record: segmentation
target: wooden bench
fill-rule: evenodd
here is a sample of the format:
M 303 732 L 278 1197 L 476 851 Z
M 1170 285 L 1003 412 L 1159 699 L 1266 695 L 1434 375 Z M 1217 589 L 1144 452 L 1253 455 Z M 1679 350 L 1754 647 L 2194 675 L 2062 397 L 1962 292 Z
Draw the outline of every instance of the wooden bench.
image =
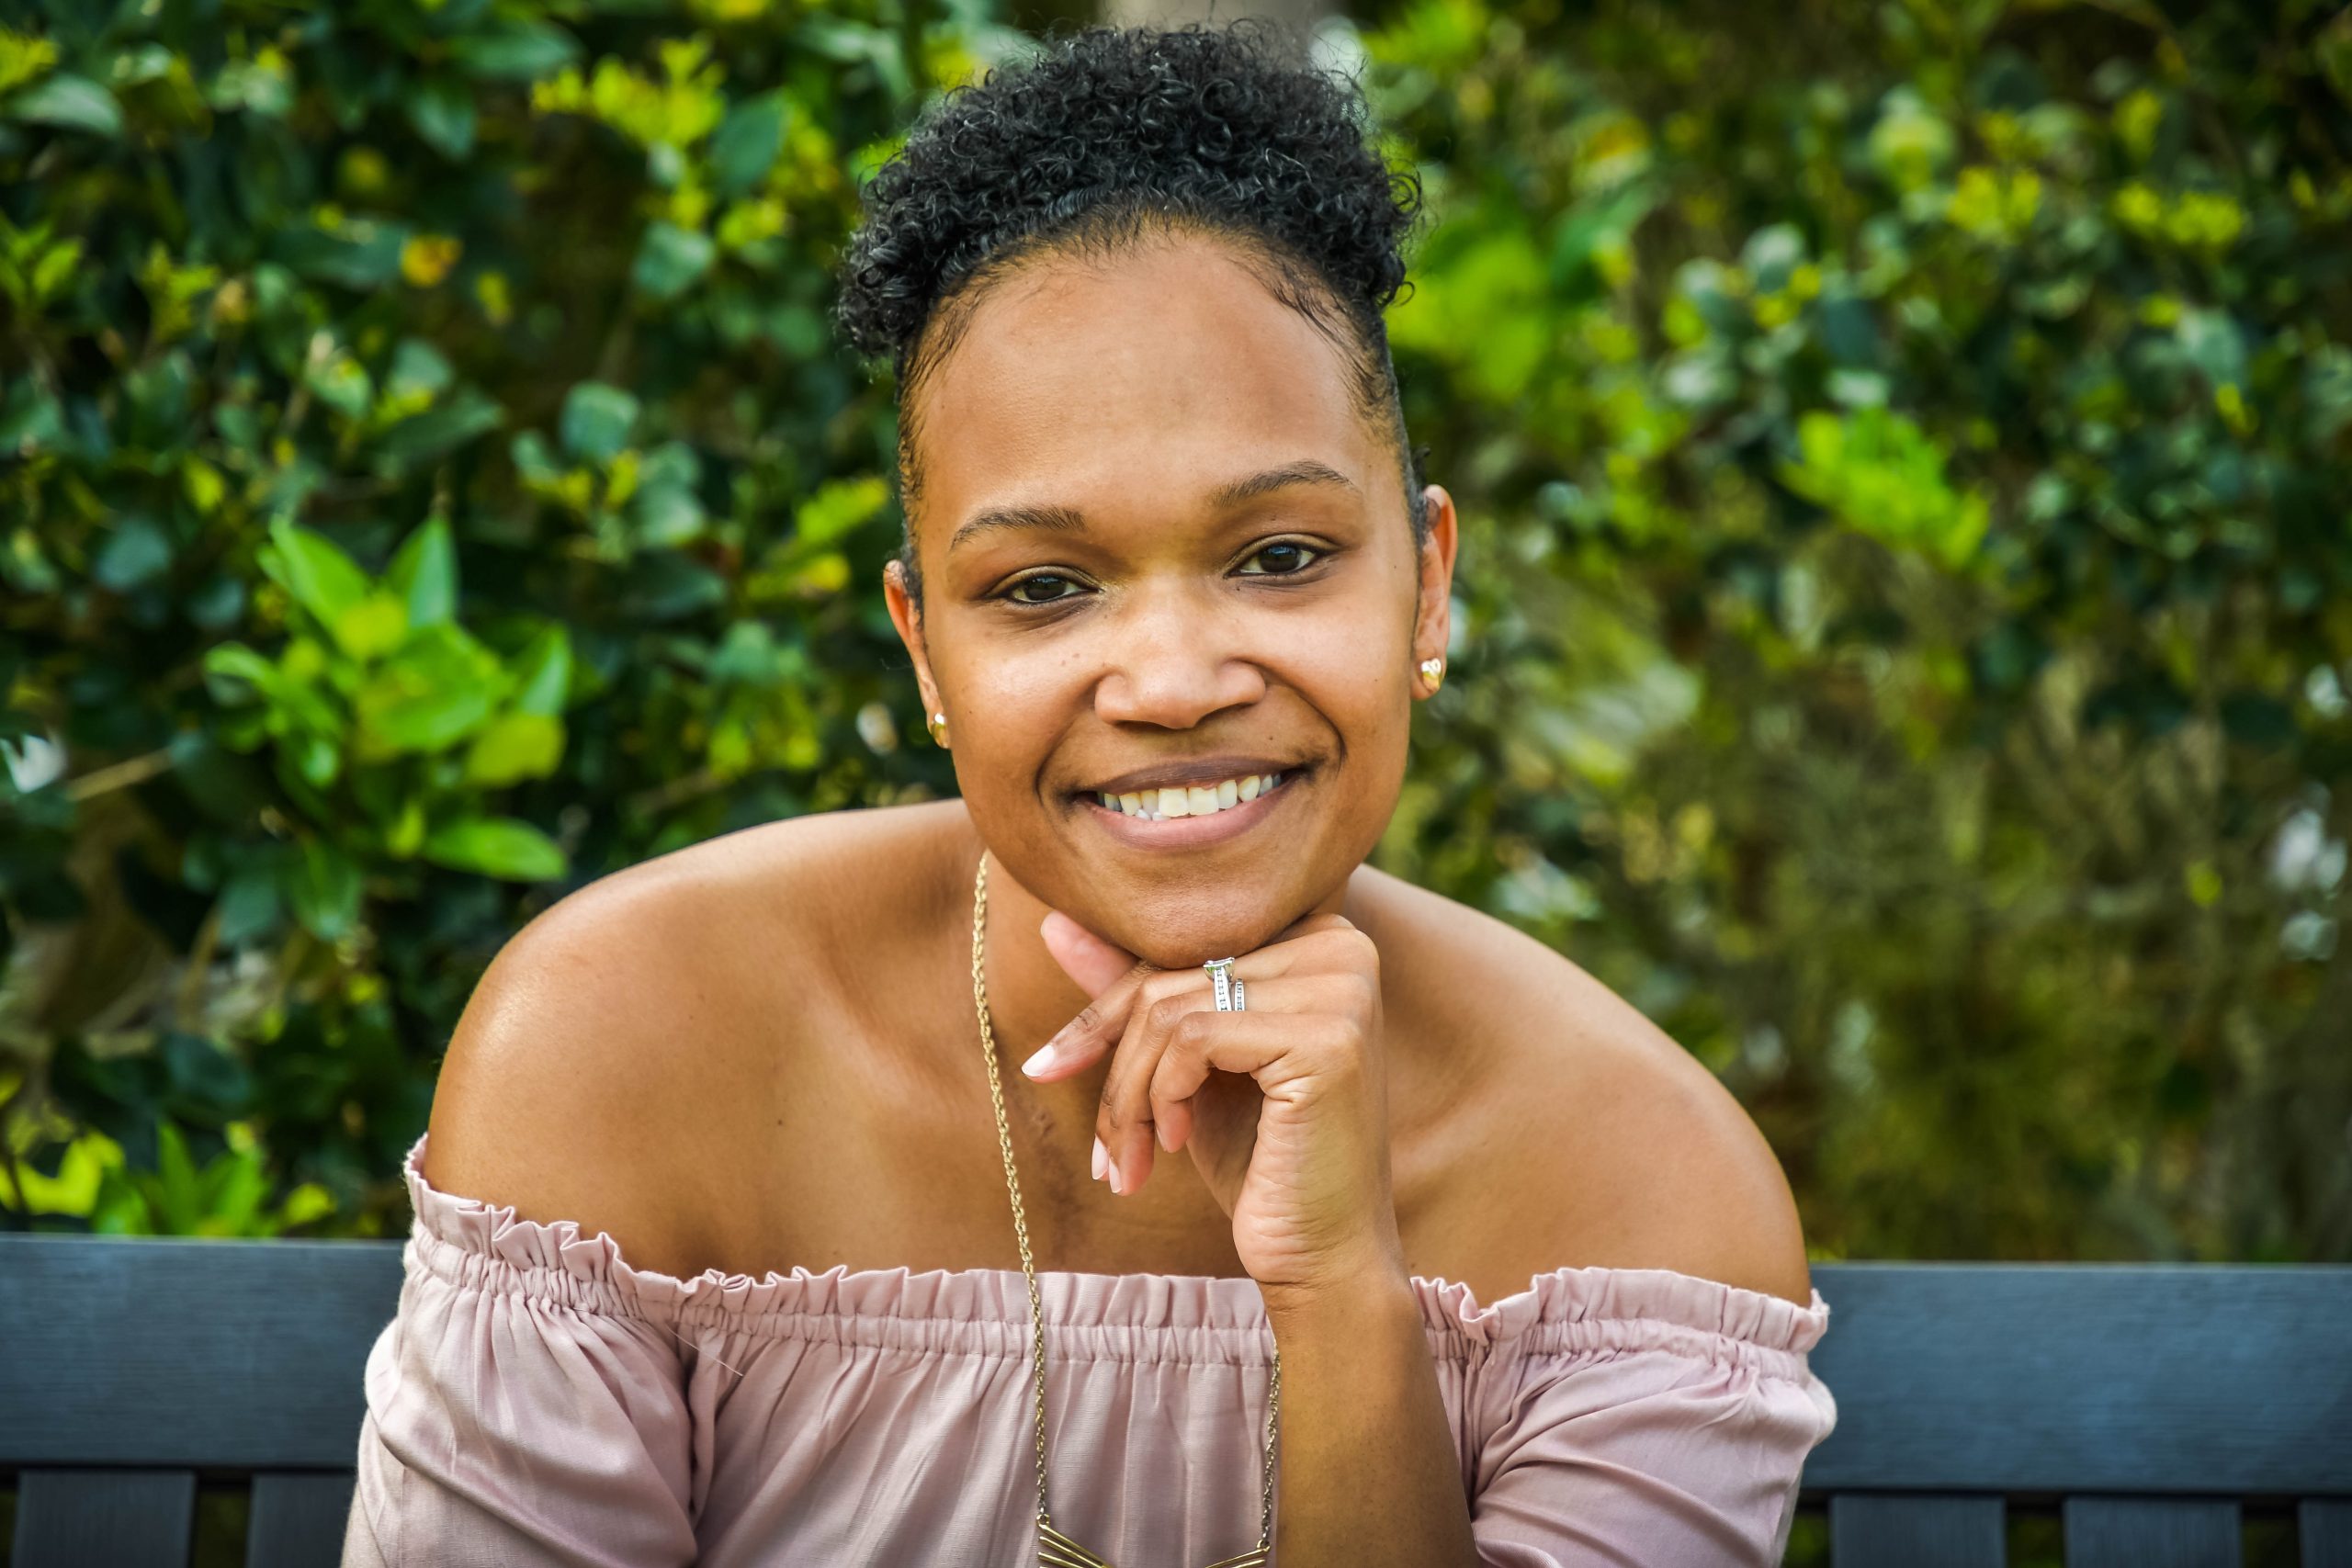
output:
M 1814 1276 L 1834 1315 L 1813 1364 L 1839 1402 L 1839 1427 L 1809 1462 L 1800 1507 L 1826 1512 L 1830 1560 L 1839 1568 L 1991 1568 L 2005 1562 L 2008 1508 L 2054 1506 L 2063 1519 L 2065 1568 L 2222 1568 L 2241 1563 L 2241 1514 L 2249 1507 L 2291 1519 L 2301 1568 L 2352 1568 L 2352 1268 L 2086 1265 L 1821 1264 Z M 16 1486 L 12 1568 L 185 1568 L 199 1483 L 250 1488 L 243 1561 L 251 1568 L 318 1568 L 337 1562 L 363 1407 L 361 1370 L 371 1343 L 395 1312 L 401 1279 L 400 1246 L 384 1242 L 132 1240 L 0 1235 L 0 1486 Z

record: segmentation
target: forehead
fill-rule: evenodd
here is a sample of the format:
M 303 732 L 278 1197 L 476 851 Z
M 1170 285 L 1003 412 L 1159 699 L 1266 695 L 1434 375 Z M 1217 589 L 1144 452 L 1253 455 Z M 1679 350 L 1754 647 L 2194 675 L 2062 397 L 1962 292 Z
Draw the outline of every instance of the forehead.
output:
M 1351 397 L 1346 356 L 1316 325 L 1277 299 L 1220 243 L 1186 237 L 1150 242 L 1107 258 L 1040 259 L 992 288 L 975 308 L 965 333 L 923 382 L 918 434 L 926 530 L 944 530 L 981 506 L 1016 502 L 1069 503 L 1092 513 L 1139 504 L 1176 506 L 1237 475 L 1310 457 L 1329 463 L 1369 493 L 1374 446 Z

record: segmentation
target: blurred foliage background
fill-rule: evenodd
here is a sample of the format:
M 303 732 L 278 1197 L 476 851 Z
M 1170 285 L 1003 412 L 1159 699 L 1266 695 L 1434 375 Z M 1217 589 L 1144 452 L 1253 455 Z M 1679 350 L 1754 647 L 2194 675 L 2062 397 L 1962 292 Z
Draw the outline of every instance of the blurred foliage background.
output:
M 1627 995 L 1736 1090 L 1789 1168 L 1818 1258 L 2352 1258 L 2352 953 L 2343 941 L 2352 784 L 2352 14 L 2335 6 L 1894 0 L 1854 6 L 1376 0 L 1320 31 L 1318 56 L 1363 75 L 1396 160 L 1421 170 L 1433 220 L 1391 324 L 1413 433 L 1464 510 L 1458 644 L 1379 864 L 1513 920 Z M 925 98 L 1015 49 L 1044 17 L 980 0 L 11 0 L 0 35 L 0 1225 L 115 1233 L 401 1235 L 398 1161 L 425 1123 L 438 1058 L 475 979 L 508 934 L 570 888 L 658 852 L 775 817 L 949 791 L 877 589 L 897 538 L 889 390 L 834 344 L 827 310 L 858 186 Z

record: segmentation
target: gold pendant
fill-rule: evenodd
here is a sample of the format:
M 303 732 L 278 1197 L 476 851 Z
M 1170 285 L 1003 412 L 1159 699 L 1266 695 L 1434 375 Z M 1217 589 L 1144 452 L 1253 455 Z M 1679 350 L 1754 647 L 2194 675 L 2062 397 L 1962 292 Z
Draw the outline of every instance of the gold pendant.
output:
M 1098 1556 L 1050 1525 L 1041 1521 L 1039 1525 L 1040 1540 L 1038 1560 L 1041 1568 L 1116 1568 L 1106 1560 Z M 1270 1559 L 1264 1548 L 1253 1548 L 1242 1554 L 1208 1564 L 1204 1568 L 1264 1568 Z

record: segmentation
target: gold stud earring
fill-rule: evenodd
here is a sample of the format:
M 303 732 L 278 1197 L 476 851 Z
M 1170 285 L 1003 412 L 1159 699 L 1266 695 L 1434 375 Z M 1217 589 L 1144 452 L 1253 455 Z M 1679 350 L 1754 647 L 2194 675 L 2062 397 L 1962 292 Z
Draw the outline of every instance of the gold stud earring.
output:
M 1431 658 L 1421 661 L 1419 667 L 1420 672 L 1429 683 L 1430 689 L 1433 694 L 1442 684 L 1445 661 L 1441 658 Z
M 934 712 L 926 718 L 926 728 L 935 744 L 944 749 L 947 747 L 946 722 L 944 712 Z

